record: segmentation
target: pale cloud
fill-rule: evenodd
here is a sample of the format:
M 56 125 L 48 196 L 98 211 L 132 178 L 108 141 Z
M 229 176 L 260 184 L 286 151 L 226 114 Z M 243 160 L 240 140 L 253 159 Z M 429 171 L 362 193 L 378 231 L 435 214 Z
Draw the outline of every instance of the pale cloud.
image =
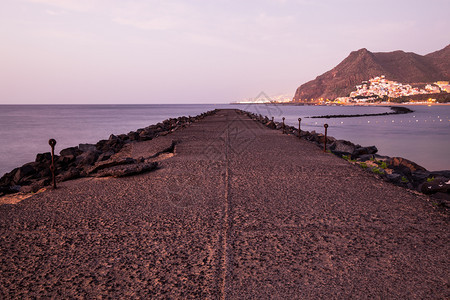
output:
M 112 21 L 122 25 L 131 26 L 139 29 L 148 30 L 182 30 L 194 25 L 195 23 L 192 17 L 196 12 L 188 6 L 182 3 L 162 1 L 151 1 L 147 2 L 143 1 L 136 1 L 134 2 L 125 2 L 113 7 L 108 13 Z
M 27 0 L 28 2 L 41 4 L 66 10 L 84 12 L 89 11 L 95 8 L 99 2 L 100 1 L 90 0 Z
M 79 12 L 87 12 L 108 17 L 111 21 L 121 25 L 129 26 L 140 29 L 147 30 L 165 30 L 174 29 L 180 27 L 181 21 L 189 17 L 193 12 L 189 7 L 181 2 L 153 1 L 116 1 L 94 0 L 26 0 L 30 2 L 42 4 L 50 7 Z M 51 15 L 56 15 L 60 12 L 49 9 L 45 11 Z
M 171 18 L 161 17 L 156 18 L 152 19 L 136 19 L 128 18 L 116 17 L 111 20 L 121 25 L 126 25 L 145 30 L 167 30 L 176 28 L 177 22 Z
M 388 37 L 389 36 L 400 38 L 404 34 L 406 34 L 412 31 L 416 25 L 416 21 L 410 20 L 401 20 L 397 21 L 367 21 L 355 22 L 352 24 L 341 25 L 337 25 L 333 27 L 333 31 L 337 34 L 343 36 L 359 38 L 368 36 L 374 38 Z
M 201 34 L 190 34 L 187 39 L 191 42 L 199 45 L 218 48 L 230 50 L 245 53 L 252 53 L 255 51 L 251 49 L 253 48 L 248 47 L 236 42 L 229 39 L 223 38 L 217 36 Z
M 186 15 L 192 14 L 192 10 L 187 6 L 181 3 L 173 2 L 147 1 L 117 1 L 95 0 L 25 0 L 29 2 L 40 4 L 50 7 L 44 11 L 50 15 L 59 15 L 67 11 L 72 11 L 84 13 L 91 13 L 107 17 L 113 22 L 118 24 L 132 27 L 144 30 L 165 30 L 181 28 L 180 21 L 186 19 Z M 56 8 L 61 10 L 49 9 L 51 8 Z
M 44 11 L 49 15 L 56 16 L 65 14 L 65 11 L 57 11 L 48 9 Z
M 37 29 L 32 32 L 36 37 L 44 39 L 48 41 L 63 40 L 71 44 L 76 45 L 81 45 L 94 44 L 98 42 L 98 38 L 94 35 L 89 33 L 77 31 L 71 31 L 55 29 Z

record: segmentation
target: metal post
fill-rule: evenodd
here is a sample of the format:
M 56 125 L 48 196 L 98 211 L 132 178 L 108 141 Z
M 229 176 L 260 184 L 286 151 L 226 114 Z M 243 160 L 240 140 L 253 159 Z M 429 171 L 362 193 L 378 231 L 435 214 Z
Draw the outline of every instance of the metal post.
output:
M 286 132 L 285 121 L 285 117 L 282 117 L 283 124 L 282 125 L 282 133 L 285 134 Z
M 327 150 L 327 132 L 328 124 L 324 124 L 325 131 L 324 142 L 324 152 L 328 151 Z
M 56 144 L 56 140 L 54 139 L 50 139 L 49 142 L 48 142 L 51 147 L 51 155 L 52 159 L 50 169 L 52 173 L 52 177 L 53 187 L 55 189 L 57 188 L 56 185 L 55 169 L 54 156 L 54 149 Z
M 272 122 L 274 122 L 274 117 L 272 117 Z
M 299 123 L 298 130 L 298 137 L 301 138 L 301 118 L 298 118 Z

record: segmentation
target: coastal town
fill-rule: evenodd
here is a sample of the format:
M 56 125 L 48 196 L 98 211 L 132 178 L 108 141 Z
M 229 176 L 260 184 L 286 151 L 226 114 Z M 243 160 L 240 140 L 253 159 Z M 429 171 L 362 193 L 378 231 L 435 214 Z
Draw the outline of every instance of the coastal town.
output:
M 437 94 L 443 92 L 450 92 L 450 86 L 448 81 L 438 81 L 431 84 L 427 84 L 422 88 L 408 84 L 400 83 L 392 80 L 388 80 L 384 75 L 381 75 L 362 82 L 361 84 L 356 86 L 356 90 L 350 93 L 349 97 L 340 97 L 334 100 L 340 103 L 361 103 L 387 100 L 388 101 L 395 98 L 408 97 L 418 95 Z M 435 99 L 429 97 L 428 102 L 435 102 Z
M 309 99 L 303 103 L 314 105 L 361 105 L 377 103 L 384 103 L 397 102 L 423 104 L 429 104 L 438 103 L 436 96 L 450 93 L 450 85 L 449 81 L 437 81 L 432 83 L 418 84 L 407 84 L 387 79 L 383 74 L 362 82 L 355 86 L 355 90 L 351 92 L 348 96 L 338 97 L 334 99 L 327 99 L 321 98 L 313 99 Z M 299 102 L 294 101 L 290 95 L 286 94 L 273 96 L 269 96 L 264 93 L 260 93 L 257 97 L 245 99 L 235 103 L 246 104 L 252 103 L 254 104 L 271 103 L 286 104 Z

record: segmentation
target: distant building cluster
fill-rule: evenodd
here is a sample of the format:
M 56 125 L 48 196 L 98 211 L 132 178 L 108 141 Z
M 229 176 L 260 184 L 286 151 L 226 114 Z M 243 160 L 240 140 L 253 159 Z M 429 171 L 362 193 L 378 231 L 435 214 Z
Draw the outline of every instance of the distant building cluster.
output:
M 281 95 L 273 96 L 271 97 L 274 102 L 279 103 L 287 103 L 292 101 L 292 96 L 288 94 L 283 94 Z
M 450 93 L 450 85 L 448 81 L 437 81 L 439 82 L 435 82 L 435 86 L 436 84 L 441 90 L 442 91 L 446 91 L 444 92 Z
M 361 85 L 356 85 L 356 91 L 351 92 L 348 100 L 352 99 L 356 102 L 362 102 L 385 97 L 392 98 L 397 98 L 405 96 L 411 96 L 421 94 L 426 94 L 439 93 L 442 91 L 450 91 L 449 82 L 445 81 L 439 81 L 432 84 L 427 84 L 423 89 L 409 85 L 386 79 L 384 75 L 372 78 L 368 81 L 363 81 Z
M 292 97 L 291 96 L 286 94 L 273 96 L 269 96 L 267 95 L 263 92 L 261 92 L 257 97 L 251 98 L 246 99 L 235 102 L 235 103 L 246 104 L 258 104 L 279 103 L 287 103 L 292 101 Z

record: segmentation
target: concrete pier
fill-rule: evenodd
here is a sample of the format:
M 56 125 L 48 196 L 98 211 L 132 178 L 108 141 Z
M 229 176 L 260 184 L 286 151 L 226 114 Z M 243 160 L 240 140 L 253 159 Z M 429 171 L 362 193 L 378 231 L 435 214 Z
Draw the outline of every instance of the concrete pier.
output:
M 123 149 L 119 157 L 151 158 L 159 163 L 159 169 L 145 174 L 121 178 L 86 178 L 60 183 L 57 190 L 47 190 L 13 205 L 0 205 L 0 299 L 39 297 L 70 298 L 145 298 L 274 299 L 399 298 L 404 299 L 449 298 L 449 244 L 448 216 L 435 209 L 426 197 L 389 184 L 310 143 L 268 128 L 233 110 L 220 110 L 215 114 L 176 132 L 148 141 L 131 144 Z M 160 152 L 173 142 L 177 142 L 173 153 Z

